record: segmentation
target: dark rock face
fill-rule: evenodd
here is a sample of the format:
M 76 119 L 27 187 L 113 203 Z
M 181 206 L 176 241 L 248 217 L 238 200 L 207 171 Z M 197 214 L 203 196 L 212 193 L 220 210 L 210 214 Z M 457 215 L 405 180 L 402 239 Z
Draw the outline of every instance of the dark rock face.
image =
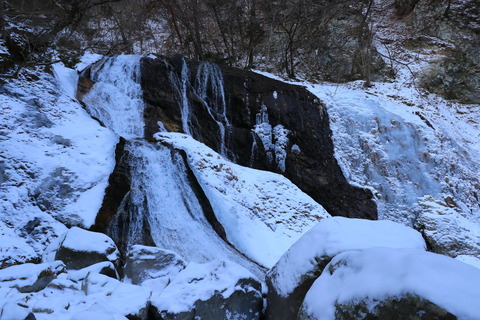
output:
M 306 294 L 314 282 L 321 274 L 326 265 L 331 261 L 331 257 L 320 257 L 318 260 L 318 268 L 310 272 L 303 277 L 301 283 L 286 297 L 280 295 L 272 282 L 272 278 L 277 277 L 274 270 L 268 273 L 265 280 L 268 288 L 267 301 L 266 319 L 273 320 L 284 320 L 295 319 L 303 302 Z
M 109 183 L 106 189 L 104 198 L 101 209 L 99 211 L 96 217 L 95 223 L 91 228 L 92 231 L 100 232 L 104 232 L 115 214 L 116 214 L 119 207 L 122 201 L 129 191 L 131 183 L 128 165 L 125 160 L 125 155 L 124 151 L 125 147 L 125 139 L 121 138 L 116 147 L 115 154 L 116 165 L 112 173 L 109 178 Z
M 400 17 L 404 17 L 412 12 L 415 6 L 419 1 L 420 0 L 395 0 L 394 5 L 396 12 Z
M 376 219 L 377 215 L 375 204 L 370 191 L 350 186 L 344 177 L 333 155 L 333 147 L 327 111 L 324 105 L 304 88 L 273 80 L 255 73 L 227 67 L 221 67 L 226 105 L 225 114 L 229 124 L 225 126 L 224 141 L 221 141 L 219 122 L 207 108 L 208 98 L 202 98 L 193 85 L 198 74 L 198 70 L 203 67 L 201 63 L 193 62 L 184 63 L 181 58 L 165 59 L 151 59 L 147 58 L 142 60 L 142 84 L 146 106 L 145 117 L 147 138 L 158 130 L 157 122 L 161 121 L 168 131 L 182 131 L 182 102 L 179 96 L 188 97 L 190 117 L 188 122 L 190 131 L 193 137 L 220 152 L 223 143 L 226 149 L 225 155 L 235 162 L 242 165 L 282 173 L 300 188 L 321 204 L 333 215 Z M 280 139 L 271 133 L 267 133 L 274 147 L 262 144 L 261 136 L 255 132 L 258 118 L 262 116 L 262 110 L 266 110 L 269 125 L 274 129 L 278 124 L 288 131 L 288 139 L 280 146 Z M 185 85 L 184 93 L 173 85 L 171 79 L 180 79 Z M 279 164 L 283 158 L 286 166 L 284 173 Z M 278 145 L 286 152 L 282 154 L 275 151 Z M 212 88 L 207 88 L 207 94 L 211 96 Z M 272 154 L 273 159 L 268 159 L 268 151 Z M 189 72 L 185 78 L 186 66 Z M 182 67 L 184 74 L 182 79 Z

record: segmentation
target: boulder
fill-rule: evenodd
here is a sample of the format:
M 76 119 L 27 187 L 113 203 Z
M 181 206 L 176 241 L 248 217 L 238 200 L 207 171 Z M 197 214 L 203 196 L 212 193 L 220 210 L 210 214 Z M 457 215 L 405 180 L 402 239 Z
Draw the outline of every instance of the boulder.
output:
M 150 319 L 160 320 L 180 320 L 207 319 L 211 320 L 260 319 L 262 307 L 261 283 L 246 269 L 232 262 L 218 261 L 213 261 L 205 264 L 190 263 L 161 293 L 154 293 L 151 298 L 152 304 Z
M 132 284 L 138 284 L 138 285 L 147 283 L 153 286 L 158 290 L 165 288 L 179 272 L 185 268 L 186 264 L 182 257 L 172 251 L 166 250 L 160 248 L 138 245 L 133 245 L 127 253 L 126 263 L 124 267 L 124 276 L 130 280 Z
M 446 255 L 454 258 L 461 255 L 469 256 L 473 258 L 480 257 L 480 235 L 478 232 L 478 225 L 472 221 L 457 207 L 449 205 L 446 201 L 442 201 L 429 196 L 425 196 L 420 199 L 415 224 L 415 228 L 421 232 L 429 247 L 429 251 L 440 254 Z
M 297 319 L 415 319 L 476 319 L 480 313 L 480 306 L 477 302 L 480 298 L 480 270 L 451 258 L 431 253 L 408 249 L 372 248 L 367 250 L 345 252 L 336 256 L 327 266 L 322 274 L 311 287 L 306 295 Z
M 337 217 L 332 218 L 323 220 L 310 230 L 301 238 L 284 254 L 273 268 L 267 273 L 266 282 L 268 287 L 266 317 L 273 320 L 290 319 L 295 319 L 305 295 L 314 281 L 318 278 L 328 263 L 338 254 L 345 251 L 364 249 L 381 246 L 391 248 L 410 248 L 424 251 L 425 243 L 420 233 L 408 227 L 389 221 L 375 221 Z
M 73 270 L 68 272 L 68 278 L 77 281 L 81 281 L 85 279 L 89 273 L 101 274 L 115 279 L 119 279 L 119 276 L 112 262 L 104 261 L 105 262 L 100 262 L 89 266 L 79 270 Z
M 54 261 L 56 262 L 37 264 L 28 263 L 13 266 L 0 270 L 0 287 L 6 287 L 15 288 L 22 293 L 37 292 L 43 289 L 54 279 L 61 273 L 66 273 L 65 266 L 61 261 Z
M 112 313 L 119 314 L 126 317 L 131 320 L 142 320 L 147 318 L 147 313 L 149 309 L 150 305 L 149 299 L 151 295 L 151 291 L 146 288 L 121 282 L 117 280 L 107 276 L 95 273 L 89 273 L 85 279 L 81 282 L 81 289 L 87 297 L 87 299 L 91 299 L 97 303 L 105 305 L 112 309 Z M 92 308 L 88 311 L 106 313 L 100 308 Z
M 107 236 L 101 233 L 88 231 L 77 227 L 73 227 L 49 246 L 43 256 L 43 261 L 59 260 L 63 261 L 68 269 L 78 270 L 90 266 L 99 262 L 109 261 L 117 265 L 119 258 L 119 252 L 113 241 Z

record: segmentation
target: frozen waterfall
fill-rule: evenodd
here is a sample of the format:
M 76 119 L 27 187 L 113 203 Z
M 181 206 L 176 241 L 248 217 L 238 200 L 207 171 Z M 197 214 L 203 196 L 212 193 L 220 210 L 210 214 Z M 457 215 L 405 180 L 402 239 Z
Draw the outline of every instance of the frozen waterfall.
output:
M 205 217 L 203 209 L 189 181 L 187 174 L 187 166 L 179 153 L 161 145 L 156 145 L 140 140 L 128 142 L 126 152 L 131 170 L 132 183 L 129 196 L 130 200 L 128 211 L 120 209 L 110 228 L 110 236 L 118 241 L 120 237 L 128 246 L 143 242 L 142 236 L 146 230 L 150 230 L 151 237 L 156 246 L 176 252 L 190 261 L 199 262 L 206 262 L 215 259 L 225 259 L 237 262 L 260 275 L 260 268 L 243 257 L 220 238 Z M 129 228 L 121 228 L 122 225 Z
M 91 68 L 91 78 L 95 83 L 90 91 L 83 99 L 86 105 L 89 113 L 101 121 L 109 128 L 117 134 L 127 139 L 144 137 L 144 122 L 143 117 L 144 105 L 140 80 L 140 61 L 143 56 L 137 55 L 120 55 L 115 57 L 110 57 L 102 59 L 100 63 Z

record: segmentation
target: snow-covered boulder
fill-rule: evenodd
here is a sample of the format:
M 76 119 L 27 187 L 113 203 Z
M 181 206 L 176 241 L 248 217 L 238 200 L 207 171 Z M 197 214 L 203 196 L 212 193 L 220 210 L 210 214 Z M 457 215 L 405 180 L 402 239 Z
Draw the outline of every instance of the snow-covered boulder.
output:
M 191 263 L 160 293 L 153 293 L 151 301 L 154 315 L 153 319 L 172 320 L 189 320 L 198 319 L 221 320 L 247 319 L 252 320 L 260 318 L 262 307 L 261 283 L 248 270 L 232 262 L 220 261 L 213 261 L 205 264 Z
M 26 307 L 14 302 L 7 302 L 1 307 L 0 312 L 0 320 L 36 320 L 36 318 L 34 314 Z
M 66 272 L 65 265 L 60 261 L 56 261 L 51 263 L 35 264 L 29 263 L 13 266 L 0 270 L 0 287 L 16 288 L 20 292 L 24 293 L 29 292 L 37 292 L 45 288 L 52 280 L 56 278 L 58 274 Z
M 420 250 L 425 250 L 425 243 L 420 233 L 412 229 L 390 221 L 377 221 L 335 217 L 323 220 L 310 230 L 287 251 L 273 268 L 268 272 L 266 280 L 268 288 L 267 300 L 268 304 L 267 311 L 267 319 L 294 319 L 306 293 L 316 278 L 320 276 L 326 265 L 338 254 L 345 251 L 377 247 L 400 248 L 408 248 Z
M 228 241 L 239 251 L 252 260 L 265 267 L 270 268 L 274 265 L 285 251 L 309 229 L 321 220 L 330 216 L 323 207 L 302 191 L 290 181 L 281 175 L 240 166 L 230 162 L 205 145 L 184 134 L 162 132 L 155 135 L 156 139 L 163 144 L 185 151 L 189 165 L 210 203 L 216 218 L 224 229 Z
M 431 253 L 415 250 L 403 249 L 374 248 L 366 250 L 346 252 L 338 255 L 331 261 L 322 274 L 310 288 L 301 307 L 298 319 L 304 320 L 309 319 L 323 320 L 336 319 L 451 319 L 478 319 L 480 312 L 480 270 L 451 258 Z
M 80 281 L 85 279 L 89 273 L 95 273 L 105 275 L 115 279 L 119 279 L 119 276 L 113 263 L 109 261 L 102 261 L 104 262 L 99 262 L 79 270 L 72 270 L 68 272 L 69 279 L 76 281 Z
M 21 237 L 15 233 L 14 229 L 9 227 L 4 223 L 0 220 L 0 237 L 2 240 L 0 243 L 0 269 L 2 269 L 14 265 L 22 263 L 32 262 L 36 262 L 38 260 L 38 256 L 35 252 L 33 248 L 27 243 L 26 239 Z
M 119 281 L 110 277 L 101 274 L 89 273 L 83 281 L 81 285 L 81 289 L 90 300 L 99 303 L 103 303 L 111 307 L 114 312 L 122 315 L 130 319 L 146 319 L 149 306 L 149 299 L 151 295 L 151 291 L 146 288 L 125 283 Z
M 165 250 L 160 248 L 138 245 L 134 245 L 128 250 L 124 271 L 125 277 L 129 279 L 132 284 L 141 284 L 155 287 L 158 290 L 165 288 L 178 273 L 185 268 L 186 264 L 182 257 L 172 251 Z
M 101 233 L 88 231 L 77 227 L 73 227 L 49 246 L 44 254 L 43 259 L 45 261 L 60 260 L 64 262 L 68 269 L 72 269 L 76 270 L 84 268 L 103 261 L 109 261 L 117 265 L 120 254 L 112 239 Z
M 480 257 L 480 228 L 478 223 L 474 222 L 469 215 L 456 208 L 452 201 L 450 205 L 446 202 L 439 201 L 431 197 L 423 197 L 420 203 L 420 208 L 416 222 L 416 228 L 422 231 L 425 237 L 433 252 L 453 257 L 461 255 L 468 256 L 472 259 L 476 257 Z

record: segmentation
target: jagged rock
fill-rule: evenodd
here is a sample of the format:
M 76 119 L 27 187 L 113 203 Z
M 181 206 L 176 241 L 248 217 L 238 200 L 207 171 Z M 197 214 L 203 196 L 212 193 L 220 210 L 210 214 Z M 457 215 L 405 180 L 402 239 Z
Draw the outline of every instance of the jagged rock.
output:
M 195 139 L 204 143 L 219 153 L 225 148 L 225 155 L 240 165 L 282 173 L 300 188 L 323 206 L 330 214 L 375 219 L 377 215 L 375 204 L 370 191 L 350 186 L 345 179 L 334 157 L 327 111 L 324 104 L 302 87 L 288 84 L 268 78 L 253 72 L 221 66 L 221 79 L 216 69 L 195 61 L 183 62 L 180 58 L 164 59 L 156 59 L 144 58 L 142 62 L 142 86 L 145 105 L 145 132 L 147 139 L 159 130 L 158 121 L 169 131 L 183 131 L 181 110 L 185 105 L 187 96 L 189 108 L 189 129 Z M 209 67 L 216 76 L 216 90 L 209 87 L 195 89 L 197 76 L 201 76 Z M 259 135 L 252 132 L 258 124 L 259 117 L 263 119 L 267 118 L 272 130 L 269 135 L 272 145 L 266 145 Z M 225 111 L 206 110 L 209 102 L 219 99 L 208 94 L 223 87 Z M 284 132 L 285 137 L 275 136 L 274 128 L 283 129 L 276 132 Z M 219 122 L 225 126 L 224 141 L 222 137 Z M 171 78 L 186 85 L 172 85 Z M 202 98 L 202 90 L 208 93 Z M 212 112 L 222 113 L 213 116 Z M 269 151 L 273 156 L 269 158 Z
M 0 286 L 5 286 L 18 289 L 21 293 L 37 292 L 43 289 L 54 279 L 61 273 L 66 273 L 65 266 L 61 261 L 54 261 L 56 262 L 49 263 L 35 264 L 27 263 L 20 265 L 13 266 L 0 270 Z
M 456 100 L 465 103 L 480 103 L 480 77 L 477 75 L 480 74 L 480 64 L 473 64 L 470 60 L 466 59 L 463 53 L 459 51 L 453 51 L 448 57 L 437 61 L 429 65 L 420 78 L 419 85 L 431 92 L 437 93 L 447 99 Z
M 309 231 L 299 240 L 282 256 L 278 262 L 267 274 L 266 281 L 268 287 L 266 317 L 273 320 L 294 319 L 307 292 L 313 283 L 320 275 L 328 263 L 338 254 L 345 251 L 369 248 L 380 246 L 394 248 L 413 248 L 424 251 L 425 244 L 420 234 L 412 229 L 390 221 L 374 221 L 334 217 L 323 220 Z
M 420 85 L 431 91 L 450 99 L 456 99 L 464 103 L 480 103 L 480 96 L 478 92 L 480 88 L 480 49 L 478 45 L 480 37 L 480 13 L 478 9 L 478 0 L 441 0 L 437 1 L 421 0 L 415 6 L 413 13 L 413 26 L 418 32 L 441 39 L 449 44 L 449 50 L 441 50 L 446 57 L 438 60 L 429 66 L 421 78 Z
M 298 316 L 299 320 L 314 319 L 417 319 L 476 319 L 480 313 L 480 306 L 476 302 L 480 297 L 480 270 L 451 258 L 427 252 L 404 249 L 374 248 L 361 251 L 350 251 L 337 255 L 327 266 L 322 274 L 315 282 L 306 295 Z
M 109 237 L 104 234 L 85 230 L 77 227 L 73 227 L 49 246 L 44 254 L 43 259 L 45 261 L 60 260 L 64 262 L 68 269 L 78 270 L 103 261 L 109 261 L 117 265 L 119 257 L 119 252 L 113 241 Z
M 190 263 L 166 288 L 162 293 L 152 295 L 152 306 L 150 318 L 157 320 L 180 320 L 207 319 L 212 320 L 259 319 L 261 315 L 262 305 L 261 285 L 249 271 L 240 266 L 230 262 L 213 261 L 205 264 Z
M 466 216 L 462 211 L 455 207 L 450 207 L 447 202 L 443 202 L 428 196 L 422 198 L 419 204 L 419 208 L 415 224 L 415 228 L 421 231 L 429 247 L 429 251 L 450 256 L 455 258 L 459 255 L 466 255 L 476 257 L 480 257 L 480 235 L 477 231 L 477 225 Z
M 36 320 L 35 316 L 29 309 L 24 306 L 14 302 L 6 302 L 2 307 L 0 311 L 0 320 Z
M 179 272 L 185 268 L 186 264 L 184 260 L 179 255 L 172 251 L 166 250 L 160 248 L 137 245 L 133 245 L 127 253 L 126 263 L 124 267 L 124 275 L 130 280 L 132 284 L 141 284 L 145 285 L 146 281 L 150 286 L 154 286 L 158 291 L 166 287 Z

